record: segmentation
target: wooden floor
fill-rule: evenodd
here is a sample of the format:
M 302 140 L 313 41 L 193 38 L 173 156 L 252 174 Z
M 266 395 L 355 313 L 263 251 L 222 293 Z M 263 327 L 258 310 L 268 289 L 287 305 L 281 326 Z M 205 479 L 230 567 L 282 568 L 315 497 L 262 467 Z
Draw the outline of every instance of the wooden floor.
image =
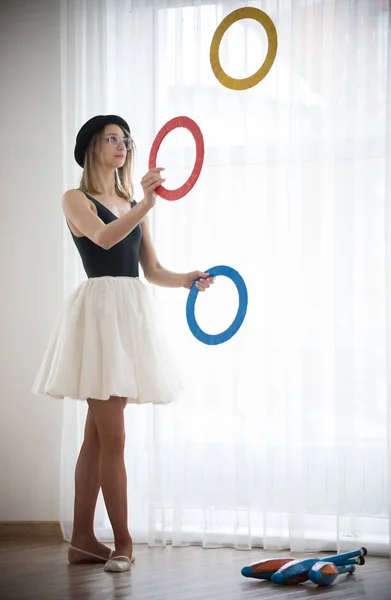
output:
M 341 575 L 331 587 L 319 588 L 310 582 L 294 586 L 278 586 L 269 582 L 246 579 L 240 573 L 241 567 L 255 561 L 285 553 L 273 553 L 256 550 L 246 552 L 229 549 L 207 550 L 197 547 L 179 548 L 158 548 L 150 549 L 146 546 L 135 546 L 136 562 L 129 573 L 116 574 L 104 572 L 102 565 L 68 565 L 67 560 L 68 544 L 53 540 L 40 541 L 16 540 L 0 540 L 0 600 L 107 600 L 116 599 L 139 600 L 260 600 L 270 599 L 293 600 L 320 597 L 324 600 L 391 600 L 391 562 L 386 558 L 368 557 L 365 565 L 357 568 L 355 575 Z

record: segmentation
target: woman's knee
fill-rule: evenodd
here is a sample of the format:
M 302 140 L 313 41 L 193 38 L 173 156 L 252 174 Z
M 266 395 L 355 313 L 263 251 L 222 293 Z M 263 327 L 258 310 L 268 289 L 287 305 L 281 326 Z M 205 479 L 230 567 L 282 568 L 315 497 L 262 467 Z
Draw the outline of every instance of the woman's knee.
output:
M 110 430 L 108 431 L 103 431 L 100 437 L 100 446 L 101 450 L 105 453 L 109 453 L 114 454 L 119 453 L 123 453 L 125 445 L 125 440 L 126 436 L 124 431 L 114 431 Z
M 119 397 L 106 402 L 94 400 L 89 400 L 89 405 L 92 417 L 94 421 L 99 444 L 102 451 L 113 453 L 123 452 L 125 444 L 125 432 L 123 410 L 123 401 Z

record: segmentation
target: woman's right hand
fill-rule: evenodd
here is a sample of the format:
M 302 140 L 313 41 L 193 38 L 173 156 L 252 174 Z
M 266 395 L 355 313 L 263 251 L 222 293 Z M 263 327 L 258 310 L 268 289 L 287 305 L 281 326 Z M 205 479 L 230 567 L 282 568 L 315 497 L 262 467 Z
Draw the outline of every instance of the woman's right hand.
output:
M 157 168 L 150 169 L 142 179 L 141 184 L 144 191 L 144 199 L 147 205 L 151 208 L 156 205 L 156 196 L 155 189 L 164 183 L 165 179 L 161 177 L 161 173 L 165 168 L 159 168 L 155 167 Z

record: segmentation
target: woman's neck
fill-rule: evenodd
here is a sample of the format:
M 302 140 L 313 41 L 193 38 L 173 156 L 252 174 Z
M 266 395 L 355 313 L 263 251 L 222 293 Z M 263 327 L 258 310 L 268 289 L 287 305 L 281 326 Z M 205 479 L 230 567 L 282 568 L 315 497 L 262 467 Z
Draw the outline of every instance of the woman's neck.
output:
M 96 176 L 96 181 L 99 189 L 102 195 L 111 197 L 116 196 L 115 179 L 115 170 L 101 167 L 97 167 Z

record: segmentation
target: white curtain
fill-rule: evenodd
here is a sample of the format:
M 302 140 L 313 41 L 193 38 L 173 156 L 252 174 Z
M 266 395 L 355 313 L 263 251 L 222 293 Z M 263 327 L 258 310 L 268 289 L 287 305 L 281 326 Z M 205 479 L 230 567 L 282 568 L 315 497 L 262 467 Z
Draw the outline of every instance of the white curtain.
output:
M 186 290 L 153 289 L 178 352 L 178 367 L 185 375 L 188 387 L 177 404 L 166 407 L 126 407 L 129 522 L 134 541 L 156 544 L 281 548 L 297 551 L 344 551 L 365 545 L 371 552 L 390 554 L 389 516 L 390 512 L 389 473 L 391 338 L 389 307 L 391 295 L 390 130 L 391 70 L 388 0 L 265 0 L 249 2 L 219 1 L 64 0 L 62 13 L 64 189 L 77 186 L 80 172 L 73 160 L 74 137 L 82 123 L 95 114 L 116 113 L 128 119 L 138 148 L 135 171 L 136 199 L 142 198 L 139 180 L 148 169 L 149 150 L 156 133 L 171 118 L 183 114 L 197 121 L 205 138 L 205 160 L 199 181 L 187 197 L 174 203 L 159 199 L 152 220 L 155 247 L 163 264 L 173 270 L 186 271 L 226 264 L 240 271 L 250 292 L 247 318 L 238 334 L 224 345 L 209 347 L 192 338 L 185 320 Z M 231 91 L 214 78 L 209 61 L 210 42 L 217 26 L 231 10 L 247 5 L 262 9 L 274 20 L 279 40 L 277 58 L 266 79 L 248 91 Z M 222 39 L 221 64 L 229 75 L 242 78 L 256 71 L 267 54 L 267 36 L 261 25 L 247 19 L 234 24 Z M 66 399 L 64 406 L 61 520 L 65 539 L 71 538 L 73 504 L 73 474 L 83 432 L 86 404 Z M 197 300 L 196 314 L 201 327 L 213 334 L 223 330 L 232 320 L 238 304 L 234 284 L 220 277 L 213 288 Z M 194 164 L 195 148 L 190 132 L 176 129 L 163 141 L 157 163 L 166 167 L 167 187 L 178 187 L 188 177 Z M 65 291 L 68 295 L 85 276 L 68 232 L 64 226 Z M 95 525 L 100 540 L 112 540 L 111 528 L 100 496 Z

